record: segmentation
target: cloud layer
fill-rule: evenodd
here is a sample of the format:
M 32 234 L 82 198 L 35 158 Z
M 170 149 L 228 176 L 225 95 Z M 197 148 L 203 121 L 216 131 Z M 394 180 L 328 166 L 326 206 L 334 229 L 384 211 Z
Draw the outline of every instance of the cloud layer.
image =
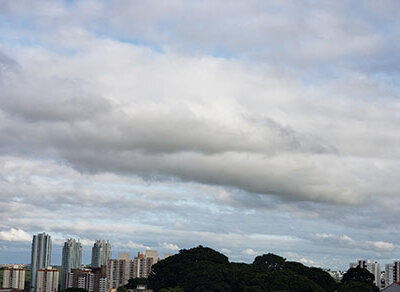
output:
M 362 1 L 356 9 L 351 1 L 328 4 L 262 1 L 243 4 L 226 1 L 187 2 L 93 1 L 16 2 L 4 0 L 0 5 L 0 128 L 0 241 L 27 241 L 33 232 L 46 230 L 61 240 L 68 236 L 77 236 L 89 244 L 100 236 L 115 238 L 115 247 L 122 250 L 157 248 L 168 251 L 199 244 L 208 244 L 228 252 L 232 259 L 249 260 L 255 253 L 272 250 L 289 254 L 293 252 L 306 262 L 324 264 L 323 250 L 329 245 L 328 257 L 342 267 L 350 255 L 347 250 L 358 248 L 358 255 L 389 259 L 396 249 L 398 241 L 387 232 L 395 229 L 400 184 L 398 36 L 400 27 L 396 15 L 400 8 L 396 1 Z M 12 212 L 23 214 L 16 219 Z

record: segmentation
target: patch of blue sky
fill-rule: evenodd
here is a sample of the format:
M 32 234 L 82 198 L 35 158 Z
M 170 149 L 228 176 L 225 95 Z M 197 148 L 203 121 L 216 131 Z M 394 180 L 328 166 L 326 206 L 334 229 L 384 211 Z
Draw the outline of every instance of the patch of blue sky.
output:
M 217 46 L 212 50 L 211 55 L 216 58 L 229 59 L 239 59 L 239 56 L 230 52 L 226 49 L 220 46 Z
M 303 85 L 307 87 L 311 87 L 318 86 L 326 82 L 339 78 L 339 75 L 334 74 L 329 72 L 318 72 L 314 74 L 305 74 L 300 77 L 300 81 Z
M 27 48 L 29 47 L 34 48 L 32 47 L 42 48 L 58 55 L 67 56 L 73 56 L 80 52 L 79 51 L 79 50 L 74 48 L 62 46 L 60 46 L 56 44 L 45 43 L 34 39 L 28 38 L 13 38 L 4 36 L 0 36 L 0 45 L 2 45 L 10 47 L 23 47 Z
M 147 48 L 157 53 L 161 54 L 165 53 L 161 45 L 155 42 L 148 41 L 143 38 L 135 36 L 136 37 L 126 37 L 119 35 L 108 29 L 103 27 L 101 27 L 97 30 L 92 32 L 96 37 L 101 38 L 113 40 L 122 43 L 128 44 L 139 47 Z
M 28 39 L 22 38 L 23 39 L 17 38 L 13 38 L 4 36 L 0 36 L 0 44 L 11 46 L 33 47 L 38 47 L 43 45 L 41 43 L 37 41 L 32 39 Z
M 160 54 L 164 54 L 165 53 L 161 45 L 156 43 L 146 41 L 141 39 L 135 38 L 113 38 L 116 40 L 122 43 L 133 44 L 131 45 L 148 48 L 155 52 Z

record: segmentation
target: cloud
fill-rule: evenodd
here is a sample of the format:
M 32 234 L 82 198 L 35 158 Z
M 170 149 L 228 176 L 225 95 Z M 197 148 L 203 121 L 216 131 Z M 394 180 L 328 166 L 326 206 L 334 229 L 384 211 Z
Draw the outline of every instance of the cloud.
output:
M 245 4 L 231 1 L 184 2 L 179 0 L 166 3 L 121 1 L 52 1 L 19 2 L 5 0 L 0 5 L 0 199 L 1 230 L 22 230 L 30 234 L 46 229 L 60 242 L 70 234 L 87 240 L 88 247 L 95 238 L 115 238 L 115 248 L 137 249 L 179 247 L 186 248 L 200 244 L 228 250 L 232 260 L 251 261 L 253 256 L 242 251 L 297 252 L 298 260 L 331 263 L 333 257 L 347 266 L 348 258 L 372 252 L 390 257 L 396 251 L 395 238 L 385 231 L 394 228 L 398 218 L 399 160 L 400 156 L 398 84 L 399 4 L 394 1 L 379 3 L 364 0 L 356 11 L 350 2 L 317 3 L 307 2 L 302 4 L 255 0 Z M 28 240 L 14 244 L 28 244 Z
M 222 253 L 226 254 L 230 254 L 232 251 L 226 248 L 222 248 L 221 251 Z
M 10 230 L 6 231 L 0 231 L 0 240 L 11 241 L 32 241 L 32 236 L 23 230 L 21 229 L 11 228 Z
M 137 243 L 132 241 L 129 241 L 125 242 L 115 242 L 114 241 L 113 246 L 120 248 L 124 248 L 127 249 L 136 250 L 140 249 L 141 250 L 147 250 L 151 249 L 151 248 L 140 243 Z
M 286 79 L 264 73 L 263 78 L 234 61 L 223 61 L 213 58 L 203 59 L 154 54 L 138 47 L 109 40 L 98 40 L 99 44 L 85 53 L 86 59 L 55 56 L 46 51 L 32 52 L 32 58 L 24 60 L 24 71 L 12 81 L 3 86 L 5 98 L 0 102 L 3 111 L 0 135 L 4 141 L 0 147 L 4 153 L 12 153 L 17 156 L 27 152 L 62 159 L 80 171 L 103 172 L 138 175 L 151 180 L 179 179 L 183 181 L 234 187 L 253 193 L 278 195 L 288 199 L 358 204 L 371 194 L 380 191 L 382 176 L 375 176 L 379 170 L 374 166 L 379 163 L 390 169 L 393 177 L 397 166 L 367 145 L 377 145 L 382 137 L 368 134 L 377 125 L 346 126 L 346 132 L 326 132 L 331 115 L 339 116 L 348 125 L 355 119 L 346 112 L 338 112 L 337 107 L 358 106 L 360 110 L 369 111 L 369 105 L 339 100 L 329 107 L 315 104 L 313 96 L 309 99 L 298 95 L 298 85 L 293 84 L 285 88 Z M 397 156 L 396 139 L 390 131 L 384 135 L 386 152 Z M 106 76 L 99 66 L 104 45 L 111 51 Z M 379 107 L 375 110 L 384 125 L 390 123 L 395 113 Z M 364 142 L 356 147 L 347 137 L 359 134 Z M 160 87 L 148 87 L 139 82 L 140 78 L 157 82 Z M 118 80 L 113 76 L 119 72 L 125 72 L 126 79 Z M 387 184 L 386 194 L 394 194 L 396 187 Z M 125 66 L 121 59 L 128 59 L 137 66 Z M 32 80 L 23 87 L 16 86 L 25 80 Z M 316 117 L 321 120 L 316 126 L 311 121 Z M 376 155 L 375 159 L 364 158 L 365 155 Z M 242 96 L 237 92 L 249 92 L 249 96 Z M 309 107 L 297 106 L 300 100 Z M 38 63 L 47 70 L 37 70 Z M 276 112 L 290 112 L 282 117 Z M 176 67 L 171 75 L 170 63 Z M 302 128 L 293 120 L 301 120 Z M 282 98 L 288 100 L 286 105 L 281 102 Z M 157 74 L 152 70 L 157 65 Z M 219 76 L 213 80 L 210 75 Z M 267 109 L 260 113 L 259 108 Z
M 250 248 L 242 250 L 242 253 L 246 255 L 254 256 L 254 255 L 258 254 L 258 252 Z
M 163 242 L 165 243 L 162 244 L 162 248 L 169 250 L 173 250 L 176 251 L 180 249 L 178 245 L 170 243 Z
M 315 234 L 315 239 L 319 241 L 324 244 L 331 245 L 335 245 L 339 247 L 346 248 L 359 248 L 381 252 L 391 252 L 395 250 L 396 246 L 392 243 L 380 241 L 358 241 L 346 235 L 342 235 L 338 236 L 333 234 L 319 233 L 321 234 Z

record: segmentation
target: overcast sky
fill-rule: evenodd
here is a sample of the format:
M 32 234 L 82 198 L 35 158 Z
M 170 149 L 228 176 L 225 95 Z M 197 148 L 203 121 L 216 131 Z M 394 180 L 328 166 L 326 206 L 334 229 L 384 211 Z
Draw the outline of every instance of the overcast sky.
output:
M 25 1 L 3 0 L 0 6 L 0 263 L 29 263 L 32 234 L 45 231 L 53 237 L 53 264 L 60 264 L 61 246 L 67 237 L 80 238 L 84 246 L 84 262 L 90 262 L 90 249 L 95 239 L 110 239 L 115 257 L 118 251 L 134 253 L 150 248 L 169 253 L 201 244 L 223 252 L 230 260 L 249 262 L 261 253 L 274 252 L 291 260 L 334 269 L 347 269 L 349 262 L 362 258 L 378 260 L 383 264 L 399 260 L 400 224 L 400 1 L 362 1 L 194 1 Z

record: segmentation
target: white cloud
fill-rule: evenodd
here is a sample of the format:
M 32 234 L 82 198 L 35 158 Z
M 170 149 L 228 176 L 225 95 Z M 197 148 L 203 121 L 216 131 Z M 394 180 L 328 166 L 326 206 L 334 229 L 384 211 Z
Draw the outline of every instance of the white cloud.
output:
M 250 248 L 242 250 L 242 253 L 246 255 L 254 256 L 254 255 L 258 254 L 258 252 Z
M 28 234 L 28 233 L 21 229 L 11 228 L 10 230 L 6 231 L 0 231 L 0 240 L 11 241 L 28 241 L 26 242 L 32 241 L 32 235 Z
M 176 251 L 180 249 L 178 245 L 171 243 L 167 243 L 165 242 L 162 244 L 162 248 L 170 250 L 172 250 Z
M 232 251 L 231 250 L 226 248 L 222 248 L 221 251 L 222 253 L 226 254 L 230 254 Z
M 322 244 L 333 245 L 344 248 L 350 248 L 352 249 L 357 248 L 371 250 L 381 252 L 393 252 L 397 247 L 393 244 L 388 242 L 378 241 L 365 241 L 355 240 L 347 235 L 337 235 L 324 233 L 315 234 L 315 239 Z
M 124 242 L 119 241 L 113 242 L 112 241 L 112 246 L 114 246 L 120 248 L 124 248 L 134 250 L 148 250 L 152 249 L 148 246 L 144 245 L 143 244 L 134 242 L 129 240 L 130 241 Z
M 2 231 L 5 238 L 29 238 L 21 232 L 32 233 L 39 229 L 54 233 L 55 244 L 70 233 L 85 239 L 87 247 L 96 238 L 116 238 L 115 247 L 145 249 L 165 243 L 167 247 L 207 244 L 231 251 L 230 258 L 249 261 L 251 255 L 242 252 L 268 249 L 278 252 L 297 251 L 299 260 L 320 262 L 322 252 L 333 254 L 350 250 L 384 252 L 389 255 L 396 251 L 395 237 L 386 232 L 398 222 L 400 158 L 398 79 L 399 5 L 394 1 L 381 4 L 366 2 L 356 12 L 348 2 L 288 4 L 284 2 L 254 0 L 246 4 L 229 1 L 184 2 L 171 0 L 165 3 L 120 1 L 51 2 L 41 1 L 19 2 L 5 0 L 0 7 L 0 36 L 0 93 L 0 220 L 4 229 L 14 225 L 16 231 Z M 310 236 L 316 230 L 326 230 L 326 235 Z M 135 243 L 126 235 L 135 230 Z M 345 235 L 333 235 L 340 229 Z

